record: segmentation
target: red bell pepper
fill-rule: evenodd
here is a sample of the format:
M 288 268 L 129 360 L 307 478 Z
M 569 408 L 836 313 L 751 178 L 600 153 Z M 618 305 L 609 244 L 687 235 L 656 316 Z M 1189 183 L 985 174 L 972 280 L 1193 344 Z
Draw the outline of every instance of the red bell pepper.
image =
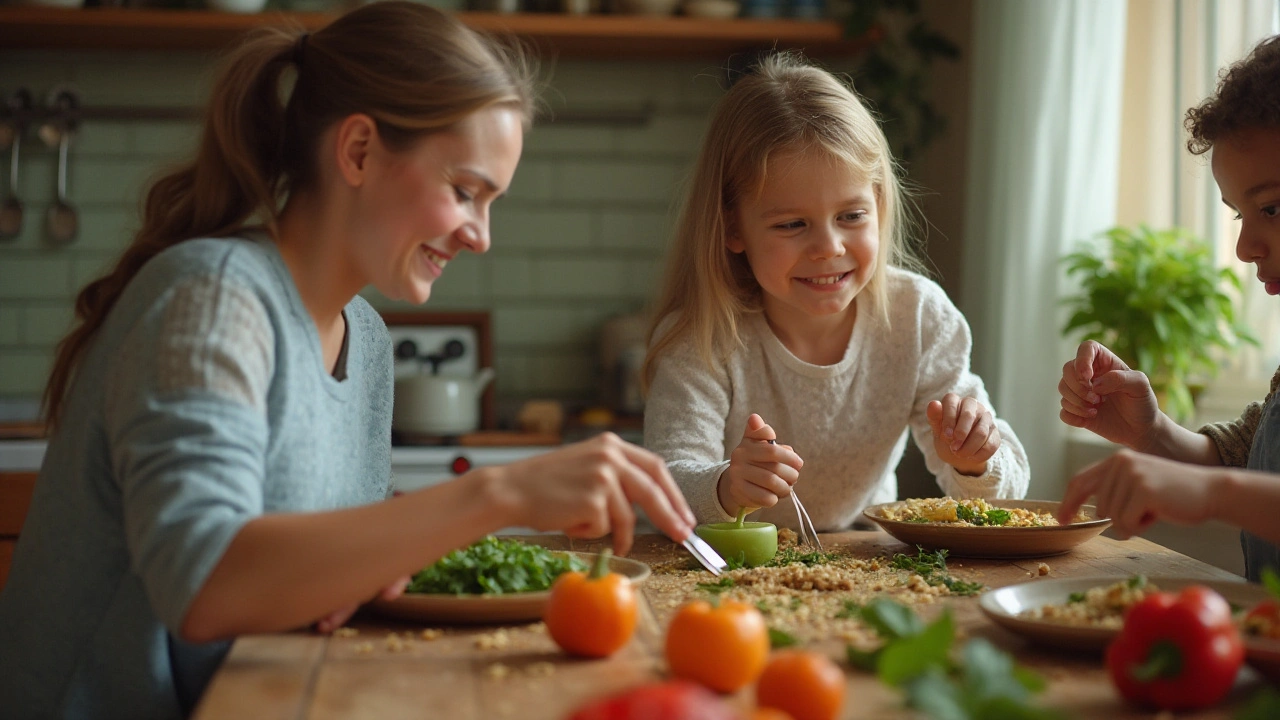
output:
M 1107 649 L 1106 662 L 1113 683 L 1125 699 L 1141 705 L 1176 711 L 1207 707 L 1221 700 L 1230 689 L 1244 658 L 1244 647 L 1238 630 L 1232 621 L 1231 607 L 1219 594 L 1204 586 L 1190 586 L 1176 594 L 1152 593 L 1127 611 L 1121 633 Z
M 645 685 L 605 699 L 593 702 L 576 711 L 568 720 L 738 720 L 739 716 L 732 708 L 711 691 L 695 683 L 687 681 L 671 681 Z

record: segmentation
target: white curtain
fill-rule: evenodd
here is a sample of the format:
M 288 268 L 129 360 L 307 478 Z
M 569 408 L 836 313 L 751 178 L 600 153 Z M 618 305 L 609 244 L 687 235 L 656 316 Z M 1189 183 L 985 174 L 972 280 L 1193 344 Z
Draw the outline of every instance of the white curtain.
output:
M 1073 347 L 1059 332 L 1064 317 L 1059 257 L 1080 241 L 1114 225 L 1126 13 L 1124 0 L 976 0 L 974 24 L 974 76 L 961 307 L 974 329 L 974 368 L 985 379 L 999 413 L 1009 421 L 1029 453 L 1032 471 L 1030 498 L 1059 498 L 1065 483 L 1063 464 L 1066 426 L 1058 419 L 1057 381 Z

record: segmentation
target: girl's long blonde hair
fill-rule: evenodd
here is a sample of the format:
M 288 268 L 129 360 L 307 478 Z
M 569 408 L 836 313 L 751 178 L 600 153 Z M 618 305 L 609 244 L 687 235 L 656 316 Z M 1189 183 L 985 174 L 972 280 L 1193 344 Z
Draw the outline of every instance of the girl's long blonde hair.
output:
M 365 113 L 377 122 L 380 137 L 396 149 L 406 149 L 426 134 L 447 130 L 470 114 L 496 104 L 516 107 L 530 124 L 535 106 L 534 67 L 519 46 L 499 43 L 474 32 L 449 15 L 415 2 L 388 0 L 357 8 L 312 35 L 278 28 L 256 32 L 227 56 L 214 83 L 196 159 L 157 180 L 146 194 L 142 226 L 112 271 L 83 288 L 74 304 L 78 325 L 61 341 L 43 398 L 46 421 L 55 426 L 78 363 L 128 283 L 153 256 L 187 239 L 232 235 L 250 221 L 264 224 L 274 234 L 282 205 L 292 191 L 311 189 L 317 181 L 320 137 L 334 123 L 354 113 Z
M 739 324 L 745 315 L 761 310 L 761 292 L 744 255 L 726 249 L 732 214 L 740 199 L 761 189 L 770 158 L 787 151 L 821 151 L 870 181 L 876 193 L 881 246 L 875 270 L 864 292 L 887 320 L 886 271 L 889 264 L 920 269 L 908 246 L 908 201 L 887 141 L 876 119 L 852 90 L 829 73 L 808 63 L 800 55 L 779 53 L 766 57 L 719 100 L 708 128 L 680 212 L 664 282 L 649 332 L 650 344 L 642 372 L 645 386 L 652 380 L 657 359 L 673 344 L 690 335 L 701 359 L 710 366 L 740 343 Z M 666 329 L 655 338 L 659 325 Z

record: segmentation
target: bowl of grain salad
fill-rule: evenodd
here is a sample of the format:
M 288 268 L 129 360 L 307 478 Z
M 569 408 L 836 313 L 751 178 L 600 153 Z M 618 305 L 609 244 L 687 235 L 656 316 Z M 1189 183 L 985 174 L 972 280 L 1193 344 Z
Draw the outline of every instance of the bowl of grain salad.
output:
M 904 543 L 929 549 L 946 549 L 954 556 L 998 558 L 1020 558 L 1049 556 L 1064 553 L 1102 533 L 1111 523 L 1110 519 L 1097 517 L 1095 507 L 1084 505 L 1070 524 L 1059 524 L 1054 516 L 1061 503 L 1050 501 L 965 499 L 943 498 L 916 498 L 871 506 L 864 510 L 864 516 Z

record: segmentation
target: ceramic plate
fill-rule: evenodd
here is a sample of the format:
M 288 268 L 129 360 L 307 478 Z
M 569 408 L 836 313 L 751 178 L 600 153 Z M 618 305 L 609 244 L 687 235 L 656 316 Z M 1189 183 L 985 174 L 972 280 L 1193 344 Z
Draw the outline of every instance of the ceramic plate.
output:
M 1117 629 L 1074 626 L 1047 620 L 1022 617 L 1024 611 L 1050 604 L 1062 604 L 1074 592 L 1084 592 L 1091 588 L 1108 586 L 1126 578 L 1122 576 L 1039 580 L 987 591 L 980 596 L 979 605 L 984 614 L 997 624 L 1038 644 L 1067 650 L 1102 652 L 1119 631 Z M 1179 578 L 1150 577 L 1149 581 L 1163 591 L 1176 591 L 1195 584 L 1211 587 L 1233 605 L 1247 609 L 1270 596 L 1261 586 L 1241 581 L 1221 581 Z M 1245 637 L 1247 661 L 1258 670 L 1274 680 L 1280 679 L 1280 640 Z
M 881 514 L 883 509 L 904 506 L 903 501 L 872 506 L 864 509 L 864 515 L 902 542 L 930 549 L 947 549 L 952 556 L 991 558 L 1041 557 L 1062 554 L 1103 532 L 1111 523 L 1111 519 L 1094 519 L 1061 526 L 1037 527 L 977 527 L 938 523 L 920 523 L 885 519 Z M 1001 508 L 1020 508 L 1041 512 L 1056 512 L 1060 502 L 1025 500 L 987 500 L 991 506 Z M 1091 518 L 1097 514 L 1094 506 L 1086 505 L 1081 509 Z
M 462 595 L 407 593 L 394 600 L 373 600 L 369 606 L 384 615 L 404 620 L 438 623 L 469 624 L 494 624 L 511 622 L 534 621 L 540 619 L 549 596 L 549 591 L 495 595 Z M 651 574 L 648 564 L 627 558 L 610 557 L 609 570 L 629 577 L 634 585 L 641 583 Z M 590 566 L 594 563 L 597 554 L 570 552 Z

